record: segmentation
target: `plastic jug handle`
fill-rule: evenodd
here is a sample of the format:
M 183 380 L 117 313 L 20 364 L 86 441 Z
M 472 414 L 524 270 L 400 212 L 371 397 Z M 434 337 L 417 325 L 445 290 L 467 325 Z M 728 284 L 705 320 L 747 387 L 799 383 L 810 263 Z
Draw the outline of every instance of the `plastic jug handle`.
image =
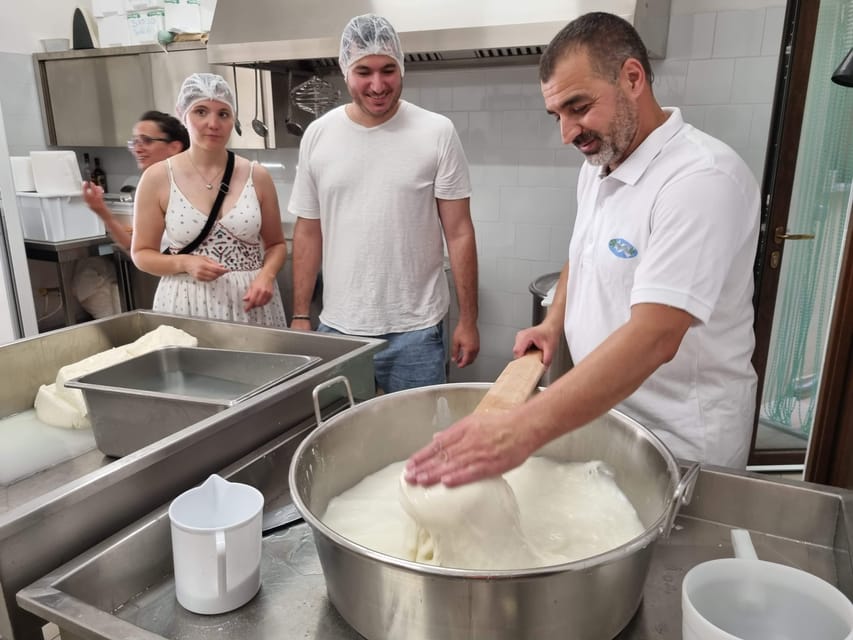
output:
M 731 529 L 731 538 L 735 556 L 740 559 L 754 560 L 758 559 L 755 549 L 753 545 L 749 531 L 744 529 Z
M 217 589 L 218 597 L 222 598 L 225 594 L 227 585 L 226 562 L 226 556 L 225 531 L 215 531 L 215 542 L 217 558 Z

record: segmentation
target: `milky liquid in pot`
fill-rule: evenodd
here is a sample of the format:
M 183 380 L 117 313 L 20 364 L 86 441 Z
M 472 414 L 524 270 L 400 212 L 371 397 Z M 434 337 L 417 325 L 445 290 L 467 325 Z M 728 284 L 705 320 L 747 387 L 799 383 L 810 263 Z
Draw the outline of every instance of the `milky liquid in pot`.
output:
M 643 533 L 645 529 L 631 503 L 620 490 L 608 468 L 601 462 L 567 463 L 534 456 L 518 468 L 506 473 L 503 480 L 463 487 L 467 494 L 439 486 L 425 489 L 406 485 L 400 480 L 406 461 L 396 462 L 365 478 L 358 484 L 331 500 L 322 520 L 329 527 L 350 540 L 371 549 L 402 559 L 465 569 L 516 569 L 548 566 L 590 557 L 617 547 Z M 417 516 L 417 522 L 405 509 Z

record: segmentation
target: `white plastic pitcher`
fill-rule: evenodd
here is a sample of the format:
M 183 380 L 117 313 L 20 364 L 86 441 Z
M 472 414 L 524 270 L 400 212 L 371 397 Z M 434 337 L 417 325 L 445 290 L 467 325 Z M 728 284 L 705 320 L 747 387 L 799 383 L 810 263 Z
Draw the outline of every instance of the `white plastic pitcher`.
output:
M 219 614 L 238 608 L 253 598 L 260 588 L 261 527 L 264 498 L 260 491 L 249 485 L 229 482 L 214 473 L 201 485 L 185 492 L 173 500 L 169 509 L 171 528 L 175 584 L 177 600 L 187 610 L 201 614 Z
M 777 563 L 759 560 L 752 545 L 748 531 L 735 529 L 731 534 L 736 558 L 724 558 L 701 563 L 687 572 L 682 585 L 683 640 L 803 640 L 813 638 L 823 640 L 853 640 L 853 603 L 840 591 L 829 583 L 808 572 Z

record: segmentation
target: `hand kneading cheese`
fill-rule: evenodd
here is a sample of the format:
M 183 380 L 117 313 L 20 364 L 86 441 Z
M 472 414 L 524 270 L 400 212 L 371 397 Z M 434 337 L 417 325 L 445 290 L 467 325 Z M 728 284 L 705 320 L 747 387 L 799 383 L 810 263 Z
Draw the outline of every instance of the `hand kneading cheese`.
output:
M 519 509 L 514 492 L 503 477 L 492 478 L 454 488 L 438 485 L 427 487 L 409 484 L 401 473 L 400 480 L 400 505 L 417 524 L 417 547 L 414 560 L 446 567 L 475 567 L 479 569 L 519 569 L 561 562 L 559 558 L 549 558 L 537 552 L 530 544 L 521 526 Z
M 533 457 L 503 477 L 489 479 L 454 488 L 412 486 L 403 479 L 404 461 L 395 463 L 369 476 L 353 487 L 331 500 L 322 519 L 325 524 L 347 538 L 368 548 L 404 559 L 447 567 L 481 570 L 514 570 L 554 565 L 590 557 L 616 548 L 644 532 L 645 528 L 631 503 L 620 490 L 607 466 L 599 461 L 583 463 L 562 463 L 540 457 Z
M 49 425 L 68 428 L 90 428 L 91 424 L 82 391 L 64 387 L 67 381 L 119 363 L 165 346 L 180 346 L 195 347 L 198 343 L 197 339 L 184 331 L 167 325 L 162 325 L 156 329 L 145 334 L 132 343 L 100 352 L 59 369 L 55 383 L 41 386 L 37 394 L 34 405 L 38 419 Z

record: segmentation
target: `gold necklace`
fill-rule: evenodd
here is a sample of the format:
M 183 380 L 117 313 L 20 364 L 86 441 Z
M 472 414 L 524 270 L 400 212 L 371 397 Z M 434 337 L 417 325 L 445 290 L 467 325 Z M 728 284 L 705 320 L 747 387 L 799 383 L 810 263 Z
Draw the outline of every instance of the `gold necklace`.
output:
M 187 156 L 191 164 L 203 182 L 205 187 L 209 190 L 213 190 L 213 182 L 220 174 L 224 172 L 224 169 L 218 169 L 216 173 L 211 180 L 207 180 L 195 164 L 190 153 L 187 153 Z

